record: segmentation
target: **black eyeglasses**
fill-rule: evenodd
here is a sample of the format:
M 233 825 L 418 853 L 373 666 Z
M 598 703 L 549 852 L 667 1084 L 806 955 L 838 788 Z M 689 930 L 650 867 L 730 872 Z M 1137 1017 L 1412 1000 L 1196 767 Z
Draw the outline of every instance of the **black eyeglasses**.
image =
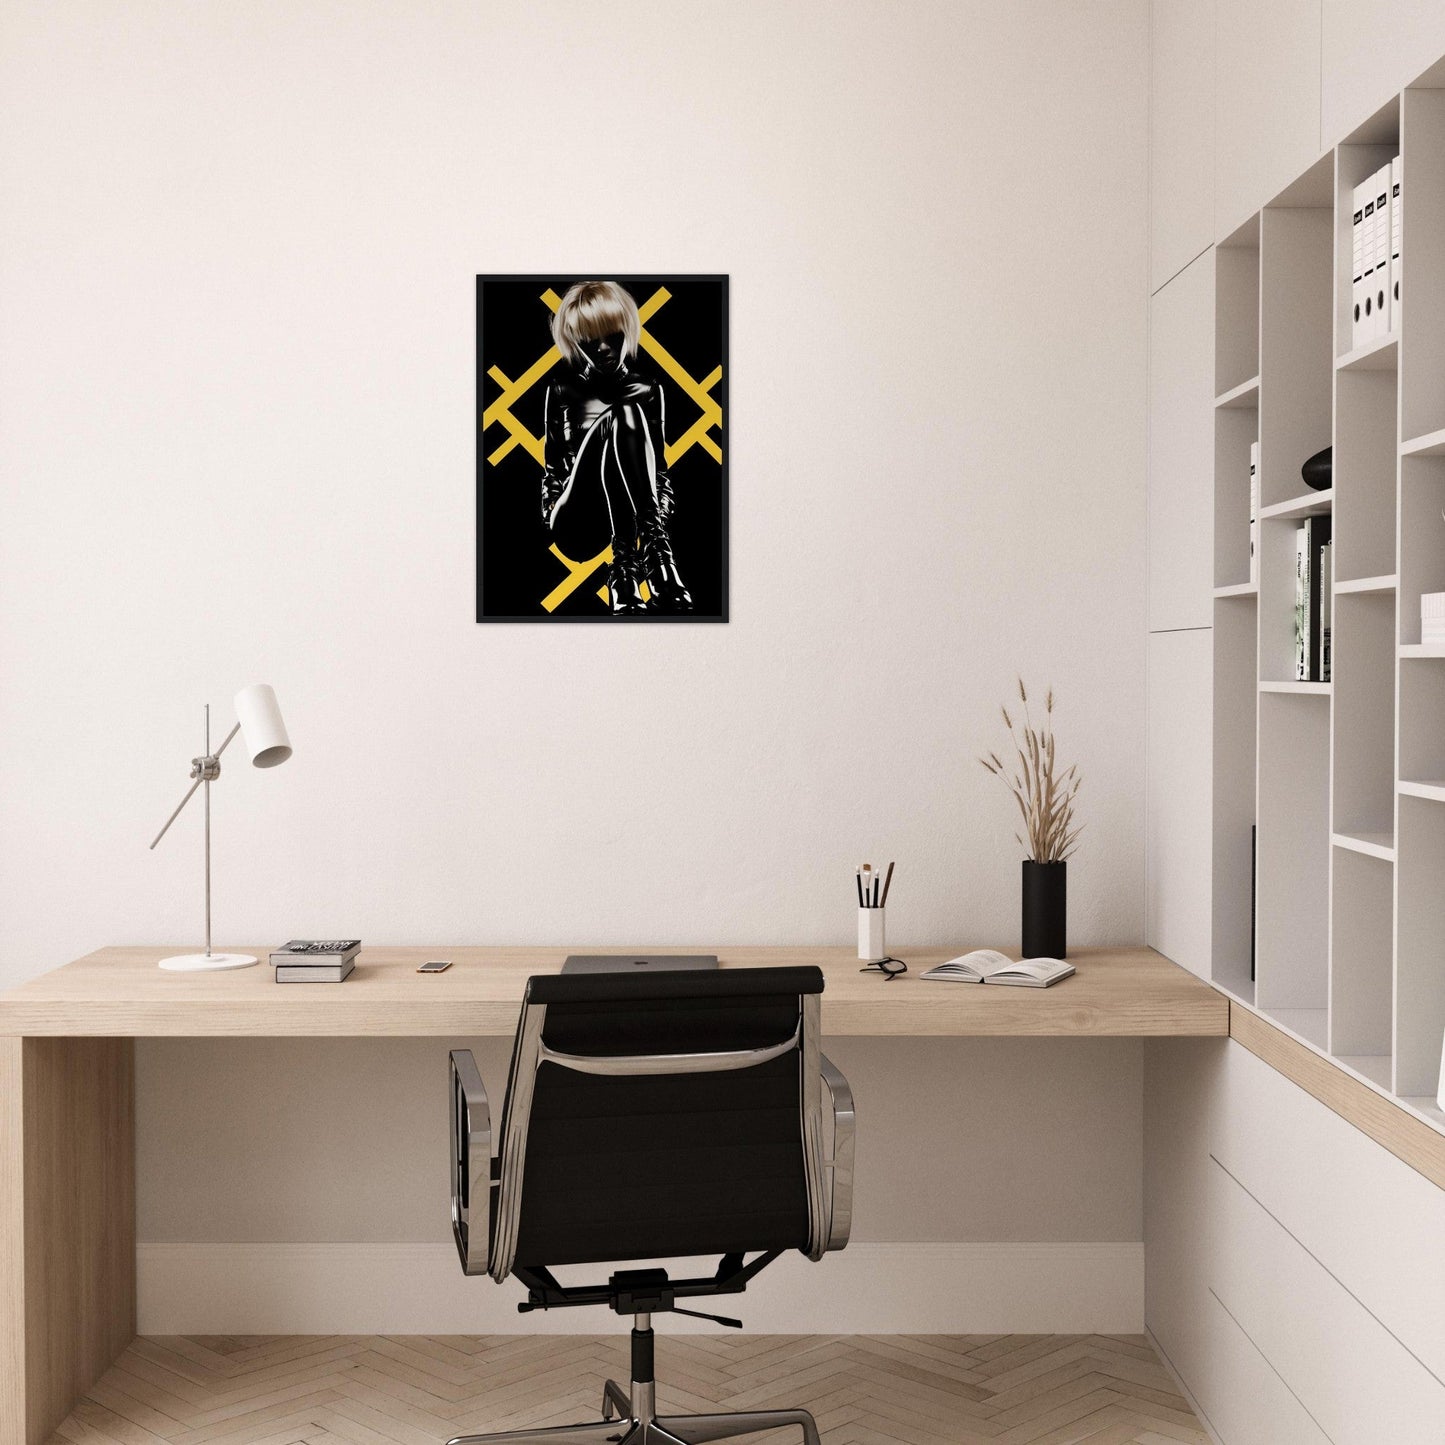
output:
M 875 971 L 884 975 L 886 981 L 890 982 L 895 978 L 908 971 L 908 965 L 902 960 L 891 956 L 870 962 L 858 971 L 865 972 Z

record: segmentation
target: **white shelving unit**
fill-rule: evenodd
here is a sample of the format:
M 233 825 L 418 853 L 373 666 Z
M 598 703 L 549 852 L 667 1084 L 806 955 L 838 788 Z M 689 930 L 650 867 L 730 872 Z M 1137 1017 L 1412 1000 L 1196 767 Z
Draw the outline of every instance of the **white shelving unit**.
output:
M 1435 1105 L 1445 1024 L 1445 647 L 1420 644 L 1420 594 L 1445 589 L 1445 67 L 1444 62 L 1367 121 L 1216 248 L 1213 980 L 1217 985 L 1445 1133 L 1445 1117 Z M 1392 335 L 1355 347 L 1351 338 L 1351 204 L 1353 187 L 1398 153 L 1404 157 L 1403 307 Z M 1331 682 L 1299 682 L 1293 677 L 1294 533 L 1302 517 L 1331 514 L 1334 570 Z M 1310 493 L 1301 482 L 1301 463 L 1326 445 L 1333 445 L 1334 487 Z M 1258 560 L 1251 566 L 1249 532 L 1249 450 L 1259 442 Z

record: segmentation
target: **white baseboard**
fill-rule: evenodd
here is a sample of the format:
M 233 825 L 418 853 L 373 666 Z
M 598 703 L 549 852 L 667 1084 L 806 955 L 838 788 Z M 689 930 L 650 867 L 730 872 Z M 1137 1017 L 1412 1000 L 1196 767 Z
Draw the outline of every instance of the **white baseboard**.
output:
M 719 1297 L 717 1311 L 742 1317 L 749 1331 L 764 1333 L 1140 1333 L 1144 1327 L 1144 1244 L 1132 1243 L 858 1243 L 815 1264 L 793 1253 L 768 1268 L 741 1296 Z M 521 1286 L 464 1277 L 450 1244 L 148 1244 L 137 1246 L 139 1329 L 144 1334 L 472 1334 L 599 1333 L 614 1328 L 598 1309 L 516 1313 Z M 669 1331 L 718 1328 L 674 1315 L 665 1324 Z M 587 1271 L 564 1270 L 564 1280 Z

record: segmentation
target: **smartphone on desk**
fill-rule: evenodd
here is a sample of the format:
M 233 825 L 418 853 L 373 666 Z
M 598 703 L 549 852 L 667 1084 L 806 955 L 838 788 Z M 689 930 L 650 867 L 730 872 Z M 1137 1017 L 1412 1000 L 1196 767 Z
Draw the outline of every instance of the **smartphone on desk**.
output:
M 440 973 L 452 967 L 452 960 L 430 960 L 419 966 L 416 972 L 423 973 Z

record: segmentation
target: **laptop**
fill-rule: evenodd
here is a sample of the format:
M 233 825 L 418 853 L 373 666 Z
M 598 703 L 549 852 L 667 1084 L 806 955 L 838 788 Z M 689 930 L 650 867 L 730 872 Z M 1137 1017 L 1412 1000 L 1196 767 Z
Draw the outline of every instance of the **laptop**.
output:
M 567 974 L 629 972 L 665 972 L 716 969 L 718 965 L 718 956 L 697 954 L 679 955 L 633 953 L 599 955 L 567 955 L 561 971 Z

